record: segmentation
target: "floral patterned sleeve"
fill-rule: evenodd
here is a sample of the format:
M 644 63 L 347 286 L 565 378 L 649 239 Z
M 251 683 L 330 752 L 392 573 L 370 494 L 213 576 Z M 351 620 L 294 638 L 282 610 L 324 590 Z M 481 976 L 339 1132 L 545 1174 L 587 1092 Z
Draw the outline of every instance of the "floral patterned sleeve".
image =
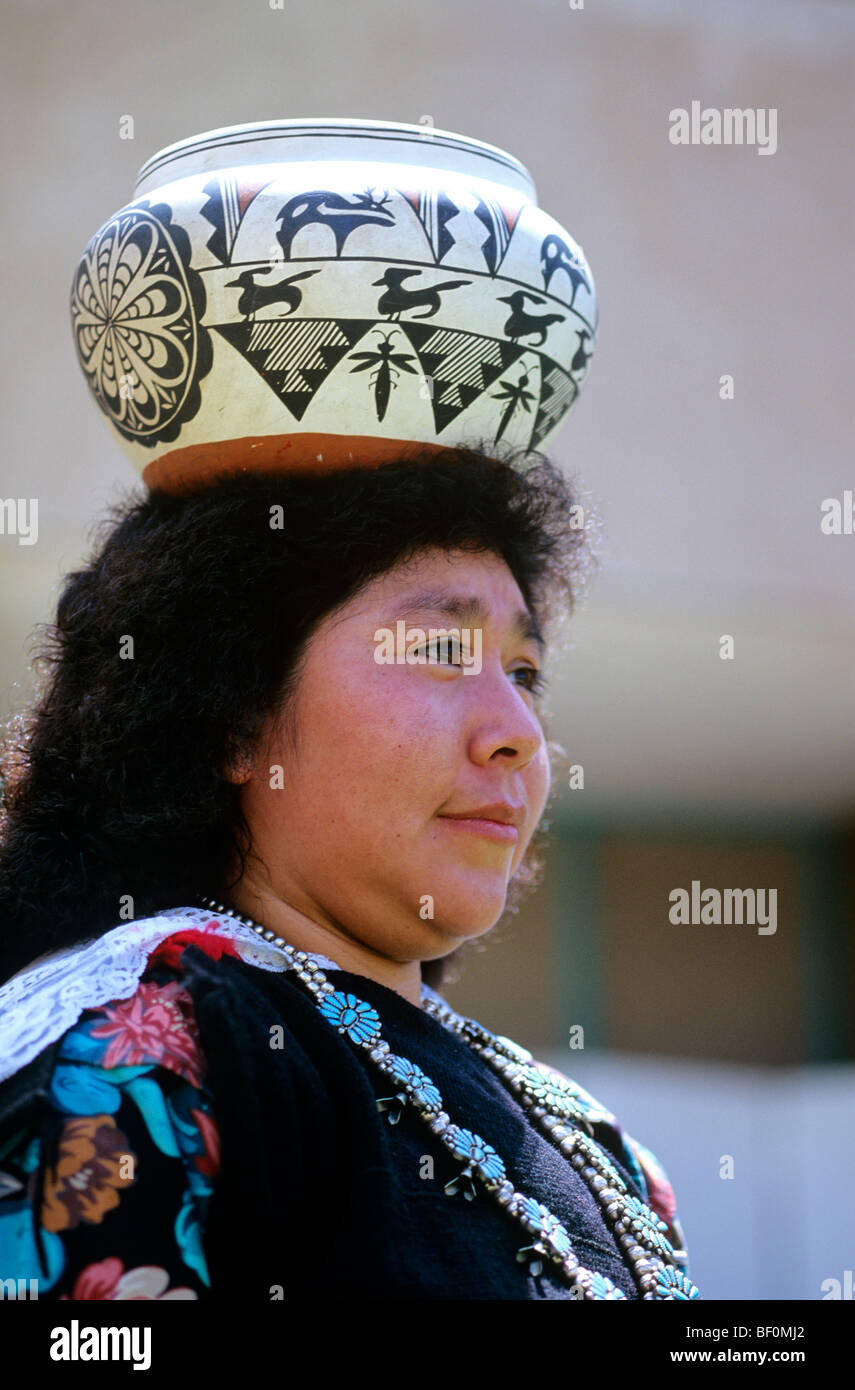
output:
M 202 1243 L 206 1213 L 219 1165 L 219 1137 L 204 1074 L 191 998 L 163 957 L 150 966 L 133 996 L 86 1011 L 60 1041 L 50 1082 L 49 1103 L 38 1133 L 0 1134 L 0 1280 L 17 1280 L 18 1296 L 58 1300 L 200 1299 L 211 1287 Z

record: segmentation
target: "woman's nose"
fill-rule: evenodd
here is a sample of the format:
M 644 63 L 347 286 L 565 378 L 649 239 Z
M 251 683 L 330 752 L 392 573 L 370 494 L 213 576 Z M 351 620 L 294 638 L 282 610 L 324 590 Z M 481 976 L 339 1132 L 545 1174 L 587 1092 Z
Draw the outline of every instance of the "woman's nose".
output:
M 545 739 L 540 721 L 503 670 L 497 680 L 490 676 L 481 688 L 480 695 L 476 702 L 478 713 L 471 737 L 470 752 L 475 761 L 485 763 L 500 754 L 516 771 L 523 768 L 535 758 Z M 486 666 L 476 680 L 486 675 Z

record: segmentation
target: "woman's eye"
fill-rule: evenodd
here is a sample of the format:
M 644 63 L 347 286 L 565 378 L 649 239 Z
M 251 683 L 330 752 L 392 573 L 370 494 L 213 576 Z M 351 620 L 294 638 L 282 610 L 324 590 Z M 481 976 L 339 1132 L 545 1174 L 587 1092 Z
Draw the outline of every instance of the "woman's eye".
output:
M 523 676 L 524 680 L 522 683 L 524 689 L 535 695 L 543 694 L 547 684 L 546 679 L 538 669 L 533 667 L 522 667 L 516 669 L 512 674 L 515 676 Z
M 460 664 L 461 658 L 461 645 L 458 638 L 449 637 L 447 638 L 437 638 L 412 649 L 415 654 L 426 653 L 429 662 L 438 663 Z
M 410 654 L 414 656 L 425 654 L 429 663 L 434 664 L 462 665 L 462 646 L 459 638 L 453 637 L 431 639 L 433 640 L 410 648 Z M 521 687 L 536 696 L 542 694 L 547 686 L 547 682 L 540 669 L 530 666 L 517 668 L 510 673 Z

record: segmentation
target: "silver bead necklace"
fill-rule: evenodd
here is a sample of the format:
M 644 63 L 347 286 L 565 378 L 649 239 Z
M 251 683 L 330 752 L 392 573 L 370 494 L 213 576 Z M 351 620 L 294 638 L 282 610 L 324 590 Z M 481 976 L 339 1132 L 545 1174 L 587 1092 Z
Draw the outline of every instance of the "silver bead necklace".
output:
M 505 1161 L 483 1137 L 454 1123 L 444 1109 L 439 1088 L 415 1063 L 394 1053 L 381 1035 L 381 1020 L 375 1008 L 353 995 L 339 990 L 329 981 L 312 953 L 296 949 L 268 929 L 210 898 L 202 898 L 199 905 L 240 922 L 282 952 L 299 980 L 307 988 L 325 1019 L 361 1051 L 391 1083 L 392 1094 L 378 1099 L 377 1106 L 394 1125 L 408 1105 L 464 1168 L 444 1186 L 450 1198 L 461 1191 L 467 1200 L 474 1199 L 479 1185 L 525 1230 L 528 1240 L 515 1256 L 536 1277 L 546 1264 L 559 1270 L 569 1284 L 573 1298 L 621 1301 L 627 1297 L 607 1276 L 581 1265 L 566 1227 L 546 1206 L 516 1189 L 506 1175 Z M 684 1270 L 687 1257 L 666 1238 L 667 1226 L 649 1206 L 634 1195 L 614 1164 L 594 1138 L 592 1123 L 607 1117 L 588 1096 L 512 1041 L 457 1013 L 423 983 L 422 1009 L 459 1037 L 488 1063 L 521 1106 L 577 1171 L 596 1200 L 629 1264 L 642 1300 L 695 1300 L 701 1295 Z

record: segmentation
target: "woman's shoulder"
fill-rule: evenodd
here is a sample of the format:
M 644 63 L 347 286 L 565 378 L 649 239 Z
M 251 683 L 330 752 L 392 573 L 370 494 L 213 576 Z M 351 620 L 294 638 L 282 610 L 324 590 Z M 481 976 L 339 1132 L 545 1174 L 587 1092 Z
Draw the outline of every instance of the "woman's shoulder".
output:
M 214 960 L 230 954 L 269 971 L 283 970 L 282 956 L 242 924 L 201 909 L 184 907 L 165 910 L 145 919 L 126 921 L 74 946 L 40 958 L 0 986 L 0 1084 L 27 1065 L 71 1028 L 87 1009 L 97 1008 L 111 1001 L 131 1001 L 153 960 L 176 964 L 184 947 L 191 944 L 200 947 Z

